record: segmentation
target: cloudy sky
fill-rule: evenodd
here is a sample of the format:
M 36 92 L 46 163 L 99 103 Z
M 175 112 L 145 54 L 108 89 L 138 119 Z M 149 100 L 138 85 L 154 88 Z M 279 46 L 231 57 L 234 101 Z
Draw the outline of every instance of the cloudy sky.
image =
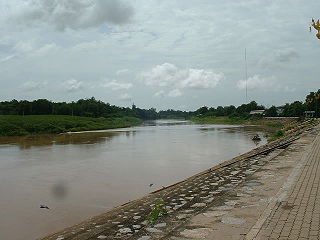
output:
M 246 101 L 245 89 L 247 84 L 248 94 L 248 101 L 254 100 L 267 106 L 278 105 L 297 100 L 303 100 L 308 92 L 320 89 L 319 68 L 320 42 L 315 36 L 315 32 L 309 33 L 310 18 L 320 18 L 320 0 L 284 0 L 133 0 L 129 1 L 121 0 L 0 0 L 0 100 L 25 99 L 30 100 L 45 98 L 55 101 L 69 101 L 92 97 L 116 105 L 129 106 L 134 102 L 137 106 L 145 108 L 194 110 L 201 106 L 240 105 Z M 247 56 L 248 78 L 246 83 L 244 52 L 246 48 Z

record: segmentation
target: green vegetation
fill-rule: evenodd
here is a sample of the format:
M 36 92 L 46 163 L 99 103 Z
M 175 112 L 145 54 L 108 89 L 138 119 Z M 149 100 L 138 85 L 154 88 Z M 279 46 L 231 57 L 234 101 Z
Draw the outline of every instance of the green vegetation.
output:
M 291 130 L 295 128 L 295 126 L 290 125 L 292 126 L 288 126 L 284 128 L 284 130 L 285 132 Z
M 99 130 L 106 129 L 127 127 L 141 124 L 143 120 L 133 117 L 128 117 L 106 118 L 101 117 L 99 118 L 94 118 L 74 116 L 52 115 L 32 115 L 24 116 L 10 115 L 5 116 L 0 116 L 0 136 L 13 136 L 33 134 L 52 133 L 61 133 L 70 131 L 72 132 L 76 131 Z
M 269 127 L 278 128 L 283 128 L 284 126 L 285 125 L 281 122 L 276 122 L 278 121 L 272 122 L 267 122 L 261 121 L 261 125 L 264 125 Z
M 247 122 L 247 120 L 242 118 L 236 117 L 219 117 L 211 116 L 208 116 L 204 117 L 192 117 L 190 120 L 197 123 L 208 124 L 243 124 Z
M 282 130 L 279 130 L 273 134 L 268 138 L 268 142 L 270 142 L 278 139 L 284 136 L 285 134 L 286 133 Z
M 10 101 L 0 102 L 0 115 L 68 115 L 73 116 L 92 117 L 96 118 L 101 117 L 108 118 L 129 117 L 127 116 L 139 118 L 146 120 L 151 119 L 157 119 L 157 113 L 155 108 L 148 109 L 142 109 L 138 108 L 134 105 L 130 108 L 119 107 L 97 100 L 93 97 L 88 99 L 81 99 L 76 102 L 67 103 L 65 102 L 59 102 L 55 103 L 46 99 L 40 99 L 32 101 L 25 101 L 27 100 L 20 101 L 14 100 Z
M 151 223 L 155 222 L 159 217 L 167 214 L 167 210 L 165 208 L 165 203 L 164 201 L 160 201 L 154 204 L 156 205 L 153 207 L 151 212 L 147 219 L 148 222 Z

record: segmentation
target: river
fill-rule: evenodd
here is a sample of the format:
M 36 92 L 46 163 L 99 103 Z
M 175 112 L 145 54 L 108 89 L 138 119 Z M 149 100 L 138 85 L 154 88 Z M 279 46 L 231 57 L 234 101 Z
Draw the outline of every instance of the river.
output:
M 104 212 L 114 207 L 181 180 L 254 148 L 267 142 L 265 138 L 257 144 L 250 139 L 257 133 L 262 137 L 265 133 L 264 129 L 252 126 L 218 125 L 204 125 L 194 124 L 188 121 L 167 120 L 147 121 L 143 126 L 105 131 L 54 135 L 45 135 L 22 137 L 0 137 L 0 239 L 9 240 L 35 239 L 79 222 L 93 216 Z M 42 204 L 47 206 L 51 209 L 39 208 Z

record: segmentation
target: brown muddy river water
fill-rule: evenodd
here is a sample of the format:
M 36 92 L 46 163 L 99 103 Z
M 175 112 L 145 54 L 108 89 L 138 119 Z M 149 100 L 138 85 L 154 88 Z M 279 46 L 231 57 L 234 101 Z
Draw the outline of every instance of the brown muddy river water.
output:
M 262 128 L 224 125 L 198 125 L 187 121 L 159 120 L 146 123 L 142 126 L 108 131 L 55 135 L 48 135 L 25 137 L 0 138 L 0 240 L 10 240 L 35 239 L 79 222 L 93 216 L 104 212 L 114 207 L 176 182 L 254 148 L 259 145 L 266 143 L 264 137 L 260 143 L 255 143 L 250 139 L 256 134 L 264 136 L 265 132 Z M 41 204 L 48 206 L 50 209 L 39 208 Z

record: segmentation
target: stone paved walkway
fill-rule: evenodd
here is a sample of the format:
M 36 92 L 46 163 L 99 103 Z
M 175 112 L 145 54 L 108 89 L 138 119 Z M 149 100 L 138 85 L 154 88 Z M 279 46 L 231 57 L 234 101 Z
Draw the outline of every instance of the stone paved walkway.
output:
M 286 198 L 282 201 L 274 206 L 269 217 L 267 217 L 258 234 L 250 239 L 260 239 L 258 240 L 272 239 L 283 240 L 288 239 L 293 240 L 297 239 L 301 240 L 306 239 L 312 240 L 316 239 L 320 239 L 320 134 L 318 134 L 310 149 L 303 160 L 301 158 L 302 167 L 301 171 L 297 177 L 297 180 L 288 193 Z

